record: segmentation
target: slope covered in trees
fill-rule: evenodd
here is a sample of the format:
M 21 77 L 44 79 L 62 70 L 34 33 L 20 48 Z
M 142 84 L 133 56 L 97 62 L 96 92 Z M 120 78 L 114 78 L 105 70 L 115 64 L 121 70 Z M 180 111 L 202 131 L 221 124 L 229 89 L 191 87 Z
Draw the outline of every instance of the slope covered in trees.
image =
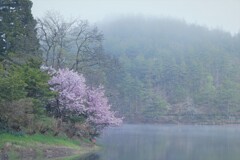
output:
M 102 36 L 98 31 L 96 27 L 90 27 L 86 21 L 78 20 L 78 21 L 66 23 L 57 16 L 51 15 L 43 21 L 39 20 L 38 25 L 33 18 L 31 12 L 32 2 L 29 0 L 1 0 L 0 3 L 0 132 L 11 132 L 25 134 L 39 134 L 64 135 L 73 138 L 83 138 L 91 139 L 99 135 L 104 128 L 109 125 L 116 125 L 122 122 L 122 118 L 116 118 L 113 112 L 106 96 L 104 87 L 97 84 L 93 87 L 86 82 L 84 76 L 80 73 L 86 64 L 88 69 L 94 69 L 104 60 L 100 58 L 103 54 L 101 44 Z M 76 50 L 67 49 L 69 43 L 76 45 Z M 88 73 L 89 71 L 83 72 Z
M 219 30 L 210 30 L 204 27 L 187 23 L 177 20 L 164 18 L 160 19 L 137 17 L 126 17 L 108 21 L 101 25 L 105 38 L 104 45 L 106 52 L 112 54 L 119 59 L 122 68 L 115 76 L 111 75 L 111 79 L 108 85 L 117 88 L 116 98 L 112 97 L 112 99 L 120 108 L 120 112 L 125 115 L 128 120 L 148 122 L 182 121 L 186 122 L 195 121 L 210 121 L 237 118 L 240 111 L 240 47 L 240 34 L 233 36 L 226 32 Z

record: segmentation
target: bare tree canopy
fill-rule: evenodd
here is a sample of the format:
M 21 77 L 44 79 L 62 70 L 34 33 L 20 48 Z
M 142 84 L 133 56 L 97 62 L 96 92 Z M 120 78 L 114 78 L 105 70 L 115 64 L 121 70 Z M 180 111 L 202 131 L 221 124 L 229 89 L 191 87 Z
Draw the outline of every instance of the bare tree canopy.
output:
M 56 68 L 60 68 L 67 65 L 68 66 L 75 70 L 82 70 L 84 67 L 96 65 L 99 63 L 99 59 L 103 59 L 103 51 L 102 47 L 103 35 L 98 29 L 97 27 L 93 27 L 89 25 L 88 21 L 79 19 L 70 20 L 66 21 L 59 13 L 53 12 L 49 12 L 41 19 L 37 20 L 38 24 L 37 26 L 38 30 L 38 34 L 41 44 L 41 48 L 43 52 L 43 56 L 44 62 L 46 66 L 52 66 Z

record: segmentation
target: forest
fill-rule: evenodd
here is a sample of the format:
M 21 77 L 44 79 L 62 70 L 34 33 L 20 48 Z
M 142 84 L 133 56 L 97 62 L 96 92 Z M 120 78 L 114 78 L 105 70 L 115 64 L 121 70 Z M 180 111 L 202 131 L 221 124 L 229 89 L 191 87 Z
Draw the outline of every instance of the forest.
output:
M 0 7 L 0 47 L 1 51 L 0 58 L 0 130 L 21 132 L 30 134 L 41 133 L 50 133 L 54 135 L 66 134 L 70 137 L 86 137 L 90 139 L 98 136 L 107 125 L 119 125 L 123 120 L 128 123 L 205 123 L 209 124 L 220 123 L 238 123 L 240 116 L 240 33 L 234 35 L 218 29 L 212 29 L 172 18 L 156 18 L 140 16 L 124 16 L 109 20 L 93 25 L 86 20 L 80 19 L 66 19 L 60 13 L 48 11 L 44 17 L 34 19 L 31 13 L 32 2 L 28 0 L 14 1 L 3 0 Z
M 211 22 L 205 26 L 186 20 L 161 16 L 156 7 L 164 6 L 174 10 L 173 4 L 178 4 L 185 8 L 185 3 L 196 7 L 196 3 L 175 0 L 168 4 L 164 1 L 144 1 L 113 1 L 100 1 L 95 0 L 86 2 L 81 1 L 82 6 L 78 6 L 74 3 L 78 13 L 83 13 L 91 19 L 90 12 L 95 14 L 109 14 L 114 10 L 124 13 L 129 9 L 136 11 L 142 7 L 143 14 L 135 15 L 134 14 L 115 16 L 93 23 L 85 19 L 77 17 L 67 17 L 67 12 L 75 10 L 71 1 L 65 1 L 15 0 L 0 0 L 0 159 L 4 160 L 13 159 L 87 159 L 102 160 L 110 159 L 138 160 L 143 159 L 156 160 L 163 159 L 174 160 L 178 159 L 187 160 L 202 158 L 213 160 L 239 159 L 239 155 L 240 93 L 240 30 L 234 34 L 232 29 L 227 30 L 210 27 Z M 41 6 L 59 8 L 63 7 L 61 12 L 50 10 L 38 18 L 34 12 L 34 3 L 41 12 Z M 226 4 L 226 8 L 235 9 L 230 2 L 221 2 L 201 3 L 197 7 L 203 14 L 202 6 L 211 8 L 212 4 Z M 191 13 L 194 19 L 199 20 L 190 6 L 187 15 Z M 147 14 L 150 6 L 155 13 L 151 16 Z M 221 7 L 215 10 L 220 15 Z M 92 3 L 100 5 L 95 9 Z
M 12 133 L 22 135 L 29 135 L 40 134 L 56 136 L 65 136 L 69 138 L 84 138 L 90 141 L 99 135 L 104 128 L 110 125 L 116 126 L 122 123 L 122 118 L 117 118 L 112 110 L 103 85 L 91 85 L 85 77 L 86 70 L 82 71 L 84 68 L 91 69 L 99 68 L 100 64 L 106 56 L 103 54 L 101 44 L 102 34 L 99 33 L 96 28 L 92 28 L 87 21 L 77 20 L 70 23 L 65 22 L 56 14 L 49 14 L 47 19 L 34 19 L 31 12 L 32 2 L 28 0 L 2 0 L 0 7 L 0 38 L 0 46 L 1 50 L 0 55 L 0 133 Z M 68 50 L 73 44 L 76 48 L 76 52 Z
M 155 18 L 139 16 L 133 16 L 131 17 L 121 17 L 101 23 L 100 27 L 104 34 L 105 39 L 104 46 L 106 53 L 113 55 L 118 61 L 120 68 L 115 76 L 111 75 L 107 85 L 111 88 L 116 96 L 112 98 L 117 107 L 116 110 L 118 110 L 124 115 L 127 120 L 134 122 L 143 122 L 176 123 L 180 122 L 185 123 L 235 123 L 239 119 L 240 105 L 240 64 L 240 34 L 232 35 L 230 33 L 216 29 L 209 29 L 205 27 L 193 24 L 189 24 L 183 21 L 169 18 Z

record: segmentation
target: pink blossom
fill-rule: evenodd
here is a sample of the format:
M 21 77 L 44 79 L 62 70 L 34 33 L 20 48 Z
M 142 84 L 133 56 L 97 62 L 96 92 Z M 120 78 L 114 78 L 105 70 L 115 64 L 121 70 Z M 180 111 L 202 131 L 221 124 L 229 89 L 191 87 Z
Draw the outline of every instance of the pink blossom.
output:
M 104 88 L 101 86 L 95 89 L 91 89 L 86 86 L 85 79 L 83 75 L 68 69 L 59 69 L 53 76 L 49 83 L 53 87 L 51 88 L 59 94 L 57 98 L 60 104 L 60 110 L 66 110 L 73 111 L 79 113 L 79 115 L 85 115 L 87 121 L 94 125 L 105 125 L 103 126 L 112 125 L 118 125 L 122 122 L 122 118 L 115 118 L 115 113 L 110 110 L 112 106 L 108 102 L 108 100 L 104 92 Z
M 101 85 L 100 87 L 90 90 L 88 90 L 88 95 L 87 93 L 88 98 L 87 102 L 88 104 L 88 108 L 87 113 L 89 116 L 88 120 L 92 123 L 99 125 L 103 124 L 110 125 L 118 125 L 122 123 L 122 119 L 120 118 L 116 118 L 114 114 L 115 114 L 114 112 L 110 111 L 111 107 L 111 106 L 108 102 L 108 100 L 106 96 L 105 95 L 104 89 Z

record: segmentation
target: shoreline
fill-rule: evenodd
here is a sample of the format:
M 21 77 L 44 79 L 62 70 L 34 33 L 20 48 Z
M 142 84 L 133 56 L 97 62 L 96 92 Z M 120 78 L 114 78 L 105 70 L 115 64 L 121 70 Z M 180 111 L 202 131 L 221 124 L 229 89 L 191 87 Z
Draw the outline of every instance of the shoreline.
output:
M 26 136 L 21 136 L 4 133 L 5 134 L 0 134 L 0 159 L 2 160 L 27 159 L 31 160 L 32 159 L 40 160 L 41 159 L 57 160 L 61 160 L 65 159 L 70 160 L 78 158 L 97 151 L 99 148 L 97 145 L 90 142 L 84 142 L 83 140 L 79 140 L 79 142 L 65 138 L 61 137 L 56 137 L 40 135 Z
M 145 124 L 174 124 L 193 125 L 239 125 L 240 123 L 240 117 L 223 117 L 225 118 L 219 117 L 203 117 L 193 115 L 191 116 L 185 116 L 187 117 L 181 116 L 159 116 L 158 118 L 154 119 L 135 119 L 127 120 L 126 123 L 134 124 L 138 123 Z
M 236 125 L 240 125 L 240 121 L 230 122 L 229 120 L 228 122 L 224 121 L 225 122 L 219 121 L 215 121 L 207 122 L 209 121 L 196 122 L 192 122 L 176 121 L 170 121 L 166 122 L 158 121 L 159 122 L 155 121 L 153 122 L 149 121 L 141 122 L 132 121 L 130 122 L 126 122 L 123 124 L 133 124 L 137 125 L 141 124 L 142 126 L 142 124 L 151 125 L 205 125 L 212 126 L 210 125 L 215 126 L 227 126 Z

